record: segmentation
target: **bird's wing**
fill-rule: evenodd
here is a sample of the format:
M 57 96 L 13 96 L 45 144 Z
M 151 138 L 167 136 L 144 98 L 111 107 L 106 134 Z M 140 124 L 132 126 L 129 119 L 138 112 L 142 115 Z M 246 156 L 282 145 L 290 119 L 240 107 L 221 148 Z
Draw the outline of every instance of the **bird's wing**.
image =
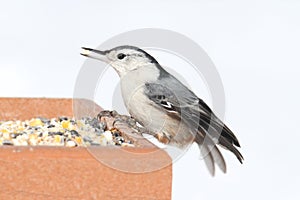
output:
M 223 124 L 221 120 L 217 118 L 209 107 L 204 101 L 200 99 L 191 91 L 180 82 L 176 79 L 173 78 L 161 83 L 145 83 L 145 93 L 149 99 L 156 103 L 156 105 L 165 110 L 165 112 L 172 116 L 177 117 L 181 119 L 193 129 L 197 132 L 203 132 L 209 136 L 214 142 L 219 144 L 223 147 L 229 150 L 234 153 L 240 162 L 242 163 L 243 158 L 239 151 L 235 148 L 234 144 L 239 147 L 239 143 L 237 139 L 233 133 L 227 126 Z M 172 81 L 178 81 L 175 85 Z M 173 86 L 176 85 L 176 88 Z

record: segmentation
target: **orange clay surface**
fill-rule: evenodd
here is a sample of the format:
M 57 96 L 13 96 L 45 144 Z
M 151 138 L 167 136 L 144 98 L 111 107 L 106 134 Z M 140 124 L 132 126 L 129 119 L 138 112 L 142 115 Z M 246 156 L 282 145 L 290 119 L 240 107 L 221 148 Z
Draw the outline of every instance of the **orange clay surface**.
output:
M 69 148 L 65 147 L 28 147 L 5 146 L 0 147 L 0 199 L 94 199 L 123 199 L 127 200 L 144 199 L 171 199 L 172 177 L 172 166 L 170 157 L 164 152 L 145 142 L 146 146 L 137 148 L 101 147 L 91 152 L 98 152 L 95 159 L 95 154 L 90 154 L 91 151 L 83 147 Z M 73 99 L 22 98 L 0 98 L 0 120 L 22 120 L 29 119 L 33 117 L 46 117 L 48 118 L 62 116 L 95 115 L 102 109 L 92 102 L 84 100 L 76 101 L 76 109 L 73 109 Z M 106 165 L 101 161 L 110 161 L 115 164 L 115 168 L 132 171 L 138 170 L 143 171 L 151 171 L 146 173 L 129 173 L 120 171 Z M 154 167 L 158 169 L 153 172 Z

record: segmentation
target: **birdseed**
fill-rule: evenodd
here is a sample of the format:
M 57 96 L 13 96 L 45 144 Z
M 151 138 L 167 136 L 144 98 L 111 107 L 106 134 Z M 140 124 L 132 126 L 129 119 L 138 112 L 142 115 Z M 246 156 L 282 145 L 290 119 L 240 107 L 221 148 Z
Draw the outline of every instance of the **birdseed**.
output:
M 122 137 L 122 133 L 115 128 L 108 129 L 107 125 L 104 121 L 99 122 L 97 118 L 85 117 L 79 120 L 73 118 L 63 117 L 49 119 L 43 118 L 34 118 L 30 120 L 20 121 L 21 120 L 13 121 L 0 121 L 0 146 L 4 145 L 25 146 L 64 146 L 72 148 L 72 147 L 85 146 L 106 146 L 110 145 L 127 146 L 134 146 L 130 140 L 126 140 Z

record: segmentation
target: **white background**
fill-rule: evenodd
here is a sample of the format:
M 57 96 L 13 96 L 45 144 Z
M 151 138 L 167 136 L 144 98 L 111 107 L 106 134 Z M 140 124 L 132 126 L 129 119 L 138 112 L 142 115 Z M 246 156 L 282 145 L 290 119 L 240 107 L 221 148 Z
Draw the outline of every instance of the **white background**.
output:
M 173 199 L 299 199 L 300 170 L 299 143 L 300 139 L 298 127 L 300 106 L 299 84 L 300 62 L 299 56 L 300 48 L 300 2 L 295 0 L 245 1 L 195 1 L 154 0 L 148 1 L 70 1 L 0 1 L 0 96 L 5 97 L 72 97 L 77 75 L 85 58 L 79 55 L 80 46 L 95 47 L 116 34 L 135 29 L 152 27 L 174 30 L 187 36 L 203 47 L 215 64 L 223 81 L 226 97 L 226 122 L 234 131 L 240 140 L 242 146 L 241 151 L 245 158 L 245 163 L 241 166 L 233 155 L 224 151 L 228 166 L 228 173 L 224 175 L 218 169 L 216 177 L 212 178 L 206 170 L 203 162 L 198 159 L 199 151 L 194 145 L 185 156 L 174 164 L 173 191 Z M 209 96 L 199 88 L 204 85 L 197 85 L 200 80 L 185 77 L 193 89 L 210 104 Z M 108 94 L 106 99 L 97 98 L 97 103 L 108 109 L 111 95 Z M 117 76 L 112 72 L 112 82 L 117 83 Z M 164 65 L 168 65 L 168 59 L 162 59 Z M 175 64 L 172 70 L 181 71 Z M 114 87 L 108 84 L 104 87 Z

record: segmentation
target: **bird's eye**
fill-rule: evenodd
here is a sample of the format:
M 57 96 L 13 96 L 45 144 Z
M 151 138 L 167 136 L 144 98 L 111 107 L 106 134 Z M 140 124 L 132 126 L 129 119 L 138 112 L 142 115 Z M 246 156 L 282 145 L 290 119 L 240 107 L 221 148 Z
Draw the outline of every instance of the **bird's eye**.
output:
M 117 55 L 117 58 L 121 60 L 126 57 L 126 55 L 122 53 L 121 53 Z

